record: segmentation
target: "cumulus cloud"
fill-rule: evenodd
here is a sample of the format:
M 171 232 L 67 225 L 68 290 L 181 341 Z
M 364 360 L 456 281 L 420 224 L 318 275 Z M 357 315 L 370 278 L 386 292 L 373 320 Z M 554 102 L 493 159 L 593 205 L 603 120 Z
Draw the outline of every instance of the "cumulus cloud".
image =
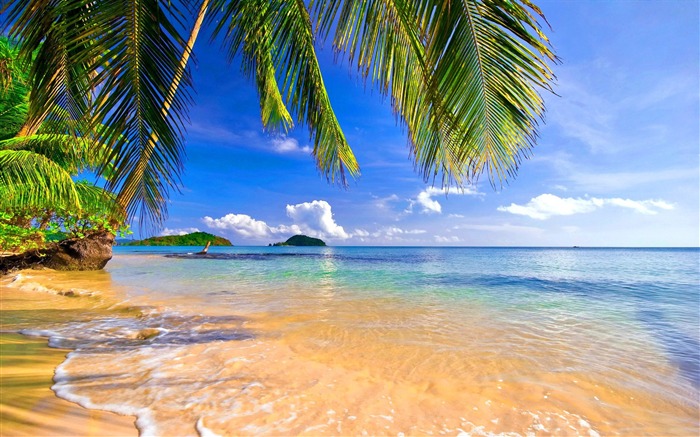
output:
M 160 235 L 163 236 L 179 236 L 188 234 L 190 233 L 199 232 L 201 231 L 197 228 L 192 227 L 188 228 L 184 228 L 170 229 L 166 227 L 162 231 Z
M 408 213 L 413 213 L 413 208 L 416 204 L 421 208 L 419 212 L 429 214 L 442 214 L 442 206 L 437 200 L 433 199 L 434 196 L 443 195 L 479 195 L 483 194 L 479 192 L 471 185 L 464 188 L 441 188 L 429 187 L 419 193 L 415 199 L 409 199 L 409 205 L 405 212 Z
M 307 146 L 300 147 L 298 142 L 296 139 L 283 136 L 271 139 L 271 143 L 273 150 L 277 152 L 282 154 L 287 153 L 298 153 L 296 152 L 311 153 L 311 147 Z
M 509 206 L 501 206 L 497 208 L 499 211 L 512 213 L 518 215 L 523 215 L 540 220 L 544 220 L 556 215 L 571 215 L 584 213 L 588 213 L 606 206 L 614 206 L 631 209 L 639 213 L 648 215 L 655 214 L 661 209 L 666 210 L 673 209 L 673 205 L 661 200 L 645 200 L 637 201 L 628 199 L 616 198 L 562 198 L 555 195 L 546 193 L 531 199 L 526 205 L 519 205 L 514 203 Z
M 210 228 L 231 231 L 244 238 L 259 239 L 271 237 L 275 235 L 304 234 L 320 238 L 347 239 L 353 236 L 345 231 L 343 227 L 337 224 L 333 218 L 331 206 L 325 200 L 313 200 L 315 201 L 286 206 L 286 214 L 294 221 L 292 225 L 269 226 L 266 222 L 255 219 L 248 215 L 231 213 L 219 218 L 205 217 L 201 220 Z M 364 236 L 369 235 L 365 230 L 355 230 L 358 236 Z
M 331 207 L 329 203 L 323 200 L 315 200 L 311 202 L 307 202 L 295 205 L 287 205 L 286 210 L 287 214 L 303 232 L 313 236 L 342 239 L 347 239 L 351 236 L 344 230 L 342 226 L 338 225 L 333 218 Z
M 441 204 L 437 201 L 431 198 L 433 195 L 441 193 L 441 192 L 432 187 L 420 192 L 417 197 L 416 201 L 422 208 L 422 212 L 427 213 L 441 213 L 442 211 Z
M 232 231 L 241 236 L 247 238 L 262 238 L 271 236 L 272 234 L 281 232 L 279 228 L 272 228 L 263 221 L 257 220 L 245 214 L 235 214 L 231 213 L 219 218 L 215 219 L 208 216 L 204 217 L 202 220 L 209 228 L 227 230 Z

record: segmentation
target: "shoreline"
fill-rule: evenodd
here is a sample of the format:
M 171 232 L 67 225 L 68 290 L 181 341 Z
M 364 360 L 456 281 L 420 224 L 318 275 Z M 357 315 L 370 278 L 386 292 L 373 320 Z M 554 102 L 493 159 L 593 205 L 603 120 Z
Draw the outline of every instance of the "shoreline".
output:
M 71 350 L 48 347 L 48 338 L 28 336 L 19 333 L 11 325 L 17 314 L 44 310 L 57 300 L 71 299 L 72 303 L 77 302 L 69 297 L 44 293 L 28 293 L 6 286 L 8 280 L 23 272 L 19 271 L 0 276 L 0 312 L 2 319 L 0 330 L 0 436 L 87 436 L 91 437 L 106 436 L 139 436 L 135 423 L 136 418 L 101 410 L 88 409 L 67 400 L 58 397 L 52 389 L 55 371 Z
M 58 397 L 52 389 L 55 368 L 62 363 L 69 350 L 50 348 L 45 338 L 37 338 L 14 333 L 0 332 L 0 421 L 0 436 L 35 436 L 40 435 L 63 436 L 138 436 L 138 431 L 134 423 L 136 418 L 105 411 L 88 409 Z
M 277 262 L 256 262 L 263 257 L 238 257 L 224 263 L 165 258 L 153 253 L 123 254 L 108 272 L 25 271 L 0 279 L 1 332 L 20 332 L 33 338 L 49 336 L 51 346 L 75 349 L 56 370 L 54 391 L 81 405 L 139 417 L 137 426 L 146 434 L 363 435 L 463 433 L 520 434 L 544 433 L 686 435 L 697 434 L 697 389 L 692 386 L 695 374 L 676 364 L 686 356 L 663 349 L 666 344 L 693 346 L 680 335 L 697 325 L 697 316 L 673 296 L 686 294 L 697 301 L 697 290 L 690 287 L 687 272 L 695 260 L 688 253 L 662 259 L 648 254 L 630 258 L 607 254 L 602 263 L 597 255 L 583 254 L 572 260 L 555 255 L 539 261 L 544 268 L 532 274 L 527 254 L 515 254 L 525 262 L 488 271 L 479 255 L 407 250 L 418 262 L 403 262 L 403 257 L 377 250 L 366 253 L 340 250 L 332 257 L 280 257 Z M 639 309 L 655 312 L 677 324 L 655 324 L 640 316 Z M 71 434 L 104 435 L 111 426 L 100 419 L 101 432 L 88 434 L 87 425 L 71 425 Z M 66 351 L 53 349 L 60 355 L 40 384 L 49 386 L 51 373 Z M 43 347 L 29 354 L 37 360 L 46 352 L 45 342 L 36 339 Z M 367 258 L 379 266 L 377 275 L 367 268 Z M 46 430 L 34 430 L 23 435 L 48 435 Z M 424 273 L 436 281 L 421 282 Z

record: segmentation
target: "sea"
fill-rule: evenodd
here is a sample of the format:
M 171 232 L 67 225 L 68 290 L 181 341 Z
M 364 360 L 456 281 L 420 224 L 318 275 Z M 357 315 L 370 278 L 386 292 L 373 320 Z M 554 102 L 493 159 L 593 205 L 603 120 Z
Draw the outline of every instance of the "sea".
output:
M 171 247 L 115 247 L 115 255 L 103 272 L 22 271 L 4 278 L 1 285 L 31 296 L 52 296 L 50 306 L 5 314 L 2 330 L 48 338 L 49 345 L 72 350 L 56 370 L 53 389 L 58 396 L 86 407 L 137 416 L 136 424 L 142 436 L 316 435 L 423 436 L 655 435 L 697 436 L 700 431 L 700 255 L 699 249 L 363 247 L 212 247 L 206 256 L 193 254 L 201 248 Z

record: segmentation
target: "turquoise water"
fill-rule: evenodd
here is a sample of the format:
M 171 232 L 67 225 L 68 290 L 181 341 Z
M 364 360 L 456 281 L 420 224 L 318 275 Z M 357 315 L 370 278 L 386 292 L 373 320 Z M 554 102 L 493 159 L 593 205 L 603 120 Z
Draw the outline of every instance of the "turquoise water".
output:
M 480 305 L 498 313 L 510 322 L 538 319 L 543 325 L 556 324 L 558 319 L 581 319 L 604 325 L 612 329 L 605 336 L 627 336 L 632 328 L 664 351 L 667 359 L 678 366 L 681 378 L 700 389 L 700 251 L 693 249 L 436 248 L 360 247 L 291 248 L 287 247 L 213 247 L 206 258 L 188 255 L 193 248 L 116 247 L 115 259 L 108 267 L 116 282 L 145 293 L 166 292 L 169 297 L 184 295 L 189 299 L 194 294 L 216 304 L 254 311 L 286 311 L 295 306 L 284 294 L 284 289 L 290 285 L 329 291 L 337 299 L 371 298 L 407 300 L 412 305 Z M 121 260 L 119 255 L 175 255 L 183 258 L 150 258 L 146 264 L 137 257 Z M 256 294 L 271 294 L 272 299 L 254 300 L 236 293 L 237 287 Z
M 697 434 L 700 381 L 700 252 L 696 249 L 601 249 L 521 248 L 213 247 L 205 257 L 190 254 L 200 248 L 117 247 L 107 269 L 113 288 L 123 290 L 125 303 L 144 309 L 138 320 L 102 319 L 79 326 L 91 339 L 65 334 L 76 326 L 50 326 L 54 342 L 79 348 L 62 368 L 61 394 L 84 404 L 138 415 L 144 434 L 193 432 L 221 434 L 451 434 L 456 435 L 597 434 Z M 142 371 L 103 377 L 110 388 L 108 402 L 84 383 L 87 370 L 107 363 Z M 112 338 L 154 328 L 161 333 L 144 344 L 133 345 Z

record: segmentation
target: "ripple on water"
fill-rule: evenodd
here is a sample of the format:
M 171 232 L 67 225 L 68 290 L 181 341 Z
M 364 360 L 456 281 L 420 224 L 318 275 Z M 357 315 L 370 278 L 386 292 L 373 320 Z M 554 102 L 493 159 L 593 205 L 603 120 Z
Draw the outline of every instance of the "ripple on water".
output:
M 137 415 L 143 435 L 190 434 L 214 435 L 279 434 L 418 435 L 615 434 L 690 435 L 697 433 L 697 316 L 690 307 L 697 295 L 671 263 L 686 269 L 675 254 L 662 261 L 660 281 L 653 282 L 648 271 L 634 281 L 629 259 L 618 261 L 607 252 L 512 251 L 507 259 L 504 251 L 415 250 L 379 251 L 334 248 L 330 251 L 272 256 L 266 253 L 205 259 L 151 257 L 146 264 L 137 254 L 109 265 L 115 280 L 106 287 L 122 289 L 124 305 L 142 309 L 69 322 L 61 321 L 29 333 L 51 337 L 54 344 L 75 348 L 58 370 L 55 389 L 62 396 L 88 406 Z M 635 262 L 648 269 L 652 262 Z

